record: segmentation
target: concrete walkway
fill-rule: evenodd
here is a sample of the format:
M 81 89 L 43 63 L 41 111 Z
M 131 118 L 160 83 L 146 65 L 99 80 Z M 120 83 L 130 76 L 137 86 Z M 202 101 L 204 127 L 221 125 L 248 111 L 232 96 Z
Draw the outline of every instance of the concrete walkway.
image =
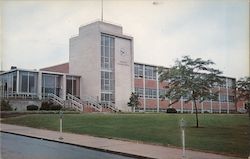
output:
M 138 143 L 104 138 L 94 137 L 86 135 L 81 135 L 69 133 L 64 133 L 60 134 L 59 132 L 53 131 L 48 130 L 38 129 L 27 127 L 19 126 L 4 124 L 1 123 L 1 132 L 7 132 L 22 135 L 43 139 L 45 139 L 59 142 L 77 145 L 96 149 L 124 154 L 129 154 L 136 155 L 133 157 L 137 158 L 140 156 L 147 158 L 171 159 L 182 159 L 182 149 L 165 147 L 164 146 L 160 146 Z M 238 159 L 235 157 L 231 157 L 220 155 L 209 153 L 186 150 L 186 158 L 191 159 Z M 59 138 L 61 135 L 63 138 L 61 141 Z

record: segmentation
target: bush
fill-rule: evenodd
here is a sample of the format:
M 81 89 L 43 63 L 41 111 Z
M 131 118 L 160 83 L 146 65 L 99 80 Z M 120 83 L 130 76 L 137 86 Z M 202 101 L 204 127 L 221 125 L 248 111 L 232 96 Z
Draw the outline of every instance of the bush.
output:
M 174 108 L 168 108 L 167 111 L 167 113 L 177 113 L 177 110 Z
M 62 106 L 58 105 L 51 105 L 50 108 L 50 110 L 58 110 L 62 109 Z
M 50 105 L 52 105 L 52 103 L 48 102 L 42 102 L 40 109 L 41 110 L 49 110 Z
M 12 111 L 13 110 L 11 106 L 12 105 L 10 105 L 8 100 L 4 101 L 6 100 L 1 100 L 1 106 L 0 104 L 1 110 L 2 111 Z
M 27 108 L 27 110 L 32 111 L 38 110 L 38 106 L 34 105 L 29 105 L 25 108 Z
M 62 106 L 53 104 L 52 102 L 42 102 L 40 110 L 59 110 L 63 107 Z

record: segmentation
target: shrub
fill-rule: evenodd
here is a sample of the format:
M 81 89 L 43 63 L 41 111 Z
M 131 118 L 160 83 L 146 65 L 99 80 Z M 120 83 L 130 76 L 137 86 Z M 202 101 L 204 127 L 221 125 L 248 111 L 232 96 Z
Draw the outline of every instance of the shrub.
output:
M 2 111 L 12 111 L 13 110 L 11 106 L 12 105 L 10 105 L 8 100 L 4 101 L 6 100 L 1 100 L 1 106 L 0 104 L 1 110 Z
M 50 102 L 44 101 L 46 102 L 42 102 L 40 109 L 41 110 L 49 110 L 50 105 L 52 105 L 52 103 Z
M 27 110 L 31 111 L 38 110 L 38 106 L 36 105 L 29 105 L 25 108 L 27 108 Z
M 40 110 L 59 110 L 63 107 L 62 106 L 53 104 L 52 102 L 42 102 Z
M 58 105 L 51 105 L 50 108 L 50 110 L 58 110 L 62 109 L 62 106 Z
M 168 108 L 167 111 L 167 113 L 177 113 L 176 109 L 174 108 Z

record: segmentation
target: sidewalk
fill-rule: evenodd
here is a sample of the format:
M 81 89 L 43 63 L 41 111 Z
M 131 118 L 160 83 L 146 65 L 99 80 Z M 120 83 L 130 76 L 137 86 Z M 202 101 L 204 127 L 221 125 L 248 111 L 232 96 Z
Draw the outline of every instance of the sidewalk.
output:
M 48 130 L 38 129 L 27 127 L 11 125 L 1 123 L 1 131 L 6 132 L 18 134 L 32 137 L 45 139 L 65 143 L 77 145 L 92 148 L 101 150 L 121 153 L 126 154 L 130 154 L 138 156 L 141 156 L 149 158 L 170 159 L 182 159 L 182 149 L 174 148 L 170 148 L 162 146 L 151 145 L 131 142 L 104 138 L 94 137 L 86 135 L 82 135 L 67 133 L 62 134 L 64 140 L 59 140 L 60 134 L 59 132 L 53 131 Z M 191 159 L 238 159 L 235 157 L 231 157 L 220 155 L 209 153 L 186 150 L 186 158 Z

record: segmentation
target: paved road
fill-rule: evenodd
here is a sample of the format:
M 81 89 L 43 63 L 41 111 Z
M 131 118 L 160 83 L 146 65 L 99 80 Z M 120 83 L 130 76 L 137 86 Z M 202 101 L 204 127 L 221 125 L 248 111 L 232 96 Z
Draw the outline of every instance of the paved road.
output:
M 64 139 L 62 141 L 58 139 L 60 135 L 58 132 L 54 131 L 37 129 L 28 127 L 18 126 L 5 124 L 1 124 L 1 131 L 9 132 L 19 134 L 40 138 L 61 142 L 74 144 L 94 148 L 116 152 L 119 152 L 127 154 L 131 154 L 139 156 L 143 156 L 151 158 L 168 159 L 182 159 L 182 150 L 177 148 L 172 148 L 161 146 L 152 145 L 132 142 L 117 140 L 104 138 L 94 137 L 86 135 L 82 135 L 67 133 L 63 133 L 62 135 Z M 238 158 L 208 153 L 188 150 L 186 152 L 186 158 L 191 159 L 236 159 Z
M 84 148 L 77 146 L 44 140 L 32 138 L 6 133 L 1 133 L 1 159 L 131 159 L 128 157 L 126 157 L 108 153 L 99 151 L 92 150 Z

